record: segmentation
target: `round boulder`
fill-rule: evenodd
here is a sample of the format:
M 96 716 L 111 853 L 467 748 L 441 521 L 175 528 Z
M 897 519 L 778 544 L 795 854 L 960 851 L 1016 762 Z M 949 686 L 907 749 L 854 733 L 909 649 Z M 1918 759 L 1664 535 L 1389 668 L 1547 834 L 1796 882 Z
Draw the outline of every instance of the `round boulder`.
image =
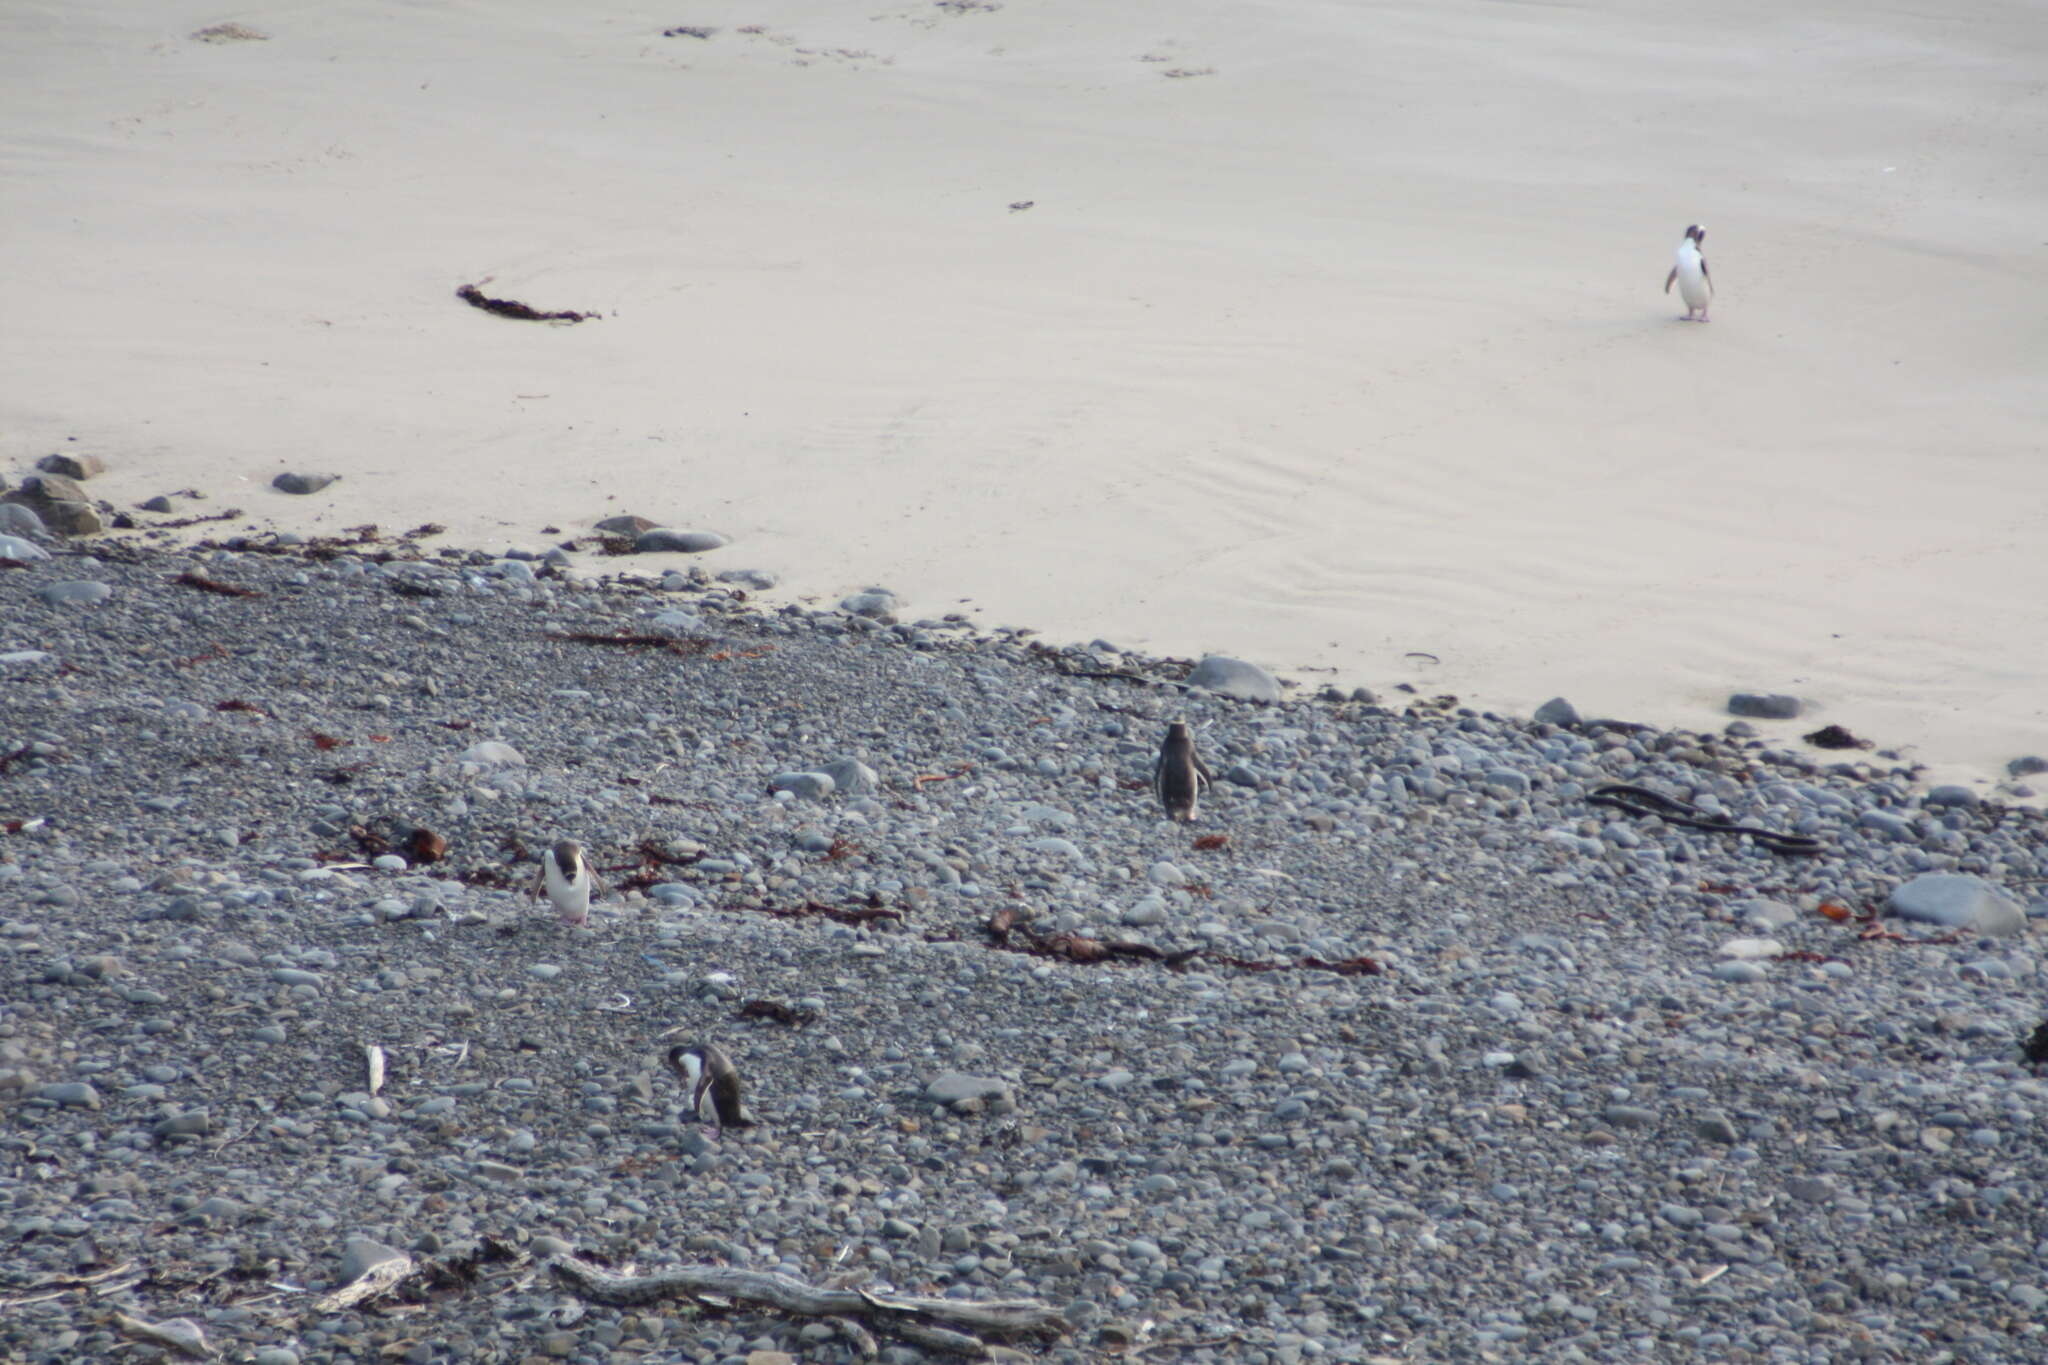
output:
M 1201 660 L 1185 680 L 1189 686 L 1202 688 L 1225 697 L 1268 704 L 1278 702 L 1281 697 L 1281 685 L 1273 675 L 1257 665 L 1230 657 L 1211 655 Z
M 1965 874 L 1931 873 L 1919 876 L 1892 890 L 1887 902 L 1887 912 L 1899 918 L 1992 936 L 2011 936 L 2023 931 L 2026 920 L 2025 910 L 1998 887 L 1981 878 Z
M 1804 708 L 1800 698 L 1784 694 L 1761 694 L 1742 693 L 1732 695 L 1727 702 L 1727 710 L 1731 715 L 1756 719 L 1782 720 L 1798 718 Z

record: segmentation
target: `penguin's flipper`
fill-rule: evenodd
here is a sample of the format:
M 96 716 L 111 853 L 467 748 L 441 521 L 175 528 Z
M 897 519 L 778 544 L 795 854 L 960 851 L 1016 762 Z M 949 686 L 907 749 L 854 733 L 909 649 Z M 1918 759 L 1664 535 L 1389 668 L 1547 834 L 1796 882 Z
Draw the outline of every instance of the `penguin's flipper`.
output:
M 1203 760 L 1198 756 L 1193 758 L 1193 766 L 1198 779 L 1198 785 L 1200 789 L 1207 789 L 1214 782 L 1214 775 Z
M 539 899 L 544 895 L 545 872 L 545 862 L 536 867 L 529 884 L 528 895 L 530 899 Z
M 1668 294 L 1676 280 L 1678 272 L 1675 265 L 1668 274 L 1664 287 L 1663 292 Z
M 1702 275 L 1709 287 L 1710 293 L 1713 292 L 1713 284 L 1708 266 L 1703 255 L 1700 262 Z
M 593 869 L 587 869 L 590 880 L 593 899 L 600 899 L 610 894 L 611 888 L 608 882 L 604 879 Z

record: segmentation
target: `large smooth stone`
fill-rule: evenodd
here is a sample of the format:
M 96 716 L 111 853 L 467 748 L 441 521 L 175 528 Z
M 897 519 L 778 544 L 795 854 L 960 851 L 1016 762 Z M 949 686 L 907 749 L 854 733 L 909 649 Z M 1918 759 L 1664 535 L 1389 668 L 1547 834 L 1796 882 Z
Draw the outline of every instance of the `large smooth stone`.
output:
M 899 606 L 899 599 L 890 591 L 880 588 L 870 588 L 843 598 L 839 604 L 841 610 L 856 615 L 876 619 L 890 618 Z
M 84 580 L 49 583 L 41 589 L 39 595 L 47 605 L 96 605 L 106 602 L 112 595 L 112 588 L 104 582 Z
M 818 771 L 832 778 L 837 790 L 848 795 L 865 796 L 875 794 L 879 787 L 879 775 L 856 757 L 846 756 L 834 759 L 822 765 Z
M 1726 704 L 1729 714 L 1745 718 L 1780 720 L 1797 718 L 1803 710 L 1803 703 L 1799 698 L 1784 694 L 1756 694 L 1743 693 L 1732 695 Z
M 1257 665 L 1229 657 L 1210 655 L 1201 660 L 1185 680 L 1189 686 L 1202 688 L 1226 697 L 1262 703 L 1275 703 L 1281 699 L 1281 686 L 1274 676 Z
M 1929 873 L 1917 877 L 1893 890 L 1887 901 L 1888 912 L 1900 918 L 1993 936 L 2009 936 L 2019 934 L 2025 926 L 2025 909 L 1995 885 L 1979 877 L 1965 874 Z
M 634 547 L 637 552 L 665 552 L 700 553 L 720 548 L 729 543 L 727 538 L 714 532 L 663 528 L 655 528 L 640 533 L 635 540 Z

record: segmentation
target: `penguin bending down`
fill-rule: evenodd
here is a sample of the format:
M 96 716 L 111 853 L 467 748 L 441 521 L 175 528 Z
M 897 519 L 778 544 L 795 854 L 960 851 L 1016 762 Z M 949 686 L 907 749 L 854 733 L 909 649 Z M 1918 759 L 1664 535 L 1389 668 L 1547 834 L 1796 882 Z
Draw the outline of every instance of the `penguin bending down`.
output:
M 713 1102 L 716 1130 L 753 1126 L 754 1121 L 745 1111 L 742 1101 L 742 1084 L 736 1068 L 728 1056 L 714 1044 L 704 1043 L 691 1046 L 676 1045 L 667 1054 L 668 1064 L 691 1091 L 692 1114 L 701 1121 L 703 1117 L 703 1101 L 708 1089 Z
M 1712 282 L 1702 250 L 1705 230 L 1700 225 L 1690 225 L 1676 251 L 1676 261 L 1666 280 L 1664 291 L 1668 295 L 1674 282 L 1678 284 L 1681 296 L 1689 309 L 1683 320 L 1694 320 L 1695 311 L 1700 322 L 1708 321 L 1707 313 L 1712 291 Z
M 562 922 L 574 926 L 586 925 L 593 892 L 603 894 L 606 885 L 589 869 L 579 842 L 565 839 L 557 842 L 542 855 L 540 868 L 531 885 L 530 894 L 536 898 L 544 893 L 556 909 Z
M 1171 820 L 1190 823 L 1195 817 L 1200 793 L 1210 785 L 1213 775 L 1196 753 L 1192 732 L 1186 723 L 1174 722 L 1169 725 L 1154 767 L 1154 791 Z

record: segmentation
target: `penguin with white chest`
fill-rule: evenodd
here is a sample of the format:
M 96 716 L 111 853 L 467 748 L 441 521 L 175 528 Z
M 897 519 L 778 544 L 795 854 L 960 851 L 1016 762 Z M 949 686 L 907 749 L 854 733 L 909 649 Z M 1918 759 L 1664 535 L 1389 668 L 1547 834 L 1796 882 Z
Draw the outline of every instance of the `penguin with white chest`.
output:
M 541 867 L 532 884 L 531 893 L 537 897 L 543 894 L 553 904 L 563 924 L 580 927 L 587 924 L 593 891 L 601 895 L 605 888 L 602 880 L 596 877 L 585 860 L 580 843 L 565 839 L 555 843 L 541 857 Z
M 729 1057 L 713 1043 L 701 1043 L 693 1046 L 676 1045 L 667 1054 L 668 1064 L 691 1093 L 691 1113 L 701 1121 L 703 1117 L 703 1102 L 708 1092 L 713 1104 L 715 1131 L 753 1126 L 754 1121 L 744 1108 L 739 1073 Z
M 1675 282 L 1688 310 L 1683 320 L 1708 321 L 1708 308 L 1713 290 L 1711 278 L 1703 253 L 1704 229 L 1698 225 L 1689 225 L 1677 249 L 1675 263 L 1667 276 L 1664 291 L 1668 295 Z

